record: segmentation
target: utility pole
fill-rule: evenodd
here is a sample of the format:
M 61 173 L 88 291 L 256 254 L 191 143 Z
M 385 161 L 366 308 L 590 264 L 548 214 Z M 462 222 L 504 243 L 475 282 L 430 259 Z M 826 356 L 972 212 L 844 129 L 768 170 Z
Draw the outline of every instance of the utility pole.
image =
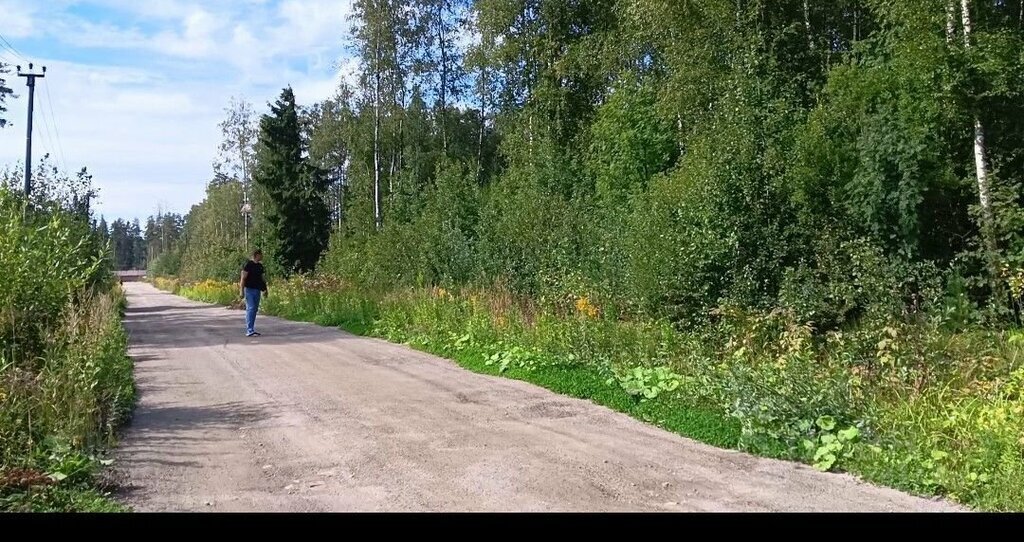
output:
M 248 254 L 249 250 L 249 227 L 250 217 L 252 213 L 252 207 L 248 200 L 247 196 L 241 210 L 244 221 L 244 240 L 246 253 Z
M 26 149 L 25 172 L 25 194 L 27 199 L 31 194 L 32 142 L 33 125 L 34 103 L 34 94 L 36 78 L 45 78 L 46 66 L 42 67 L 42 73 L 38 74 L 32 72 L 34 65 L 29 63 L 29 73 L 22 73 L 22 66 L 17 66 L 18 77 L 25 77 L 29 91 L 29 98 L 27 124 Z

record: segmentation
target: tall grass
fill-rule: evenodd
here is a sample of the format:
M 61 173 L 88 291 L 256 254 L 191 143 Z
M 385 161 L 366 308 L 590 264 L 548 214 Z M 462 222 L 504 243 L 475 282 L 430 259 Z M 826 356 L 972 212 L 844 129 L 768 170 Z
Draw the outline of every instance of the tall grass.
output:
M 238 307 L 242 305 L 240 290 L 238 285 L 221 281 L 209 280 L 205 280 L 194 284 L 179 285 L 179 290 L 182 295 L 191 299 L 207 303 Z
M 782 310 L 767 314 L 722 310 L 717 325 L 705 330 L 680 330 L 659 321 L 622 321 L 602 317 L 600 308 L 587 298 L 543 307 L 499 289 L 467 289 L 455 292 L 439 288 L 368 291 L 335 279 L 297 277 L 276 286 L 263 308 L 272 315 L 334 326 L 411 345 L 455 360 L 474 370 L 528 380 L 566 394 L 587 398 L 686 436 L 763 455 L 807 462 L 823 470 L 847 471 L 918 494 L 945 496 L 984 510 L 1024 510 L 1024 333 L 973 329 L 950 330 L 930 322 L 869 324 L 819 337 Z
M 106 510 L 119 508 L 100 498 L 90 485 L 103 460 L 98 456 L 112 441 L 116 427 L 128 416 L 135 397 L 131 362 L 126 355 L 127 339 L 120 320 L 125 298 L 114 284 L 101 246 L 83 218 L 54 206 L 46 209 L 27 207 L 18 198 L 0 188 L 0 276 L 5 276 L 5 287 L 0 290 L 0 447 L 0 509 L 27 510 Z

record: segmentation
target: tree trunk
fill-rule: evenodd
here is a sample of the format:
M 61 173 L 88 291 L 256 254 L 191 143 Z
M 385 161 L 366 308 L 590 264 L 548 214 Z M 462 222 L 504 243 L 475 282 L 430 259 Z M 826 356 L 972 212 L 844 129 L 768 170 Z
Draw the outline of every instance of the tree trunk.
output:
M 397 130 L 395 135 L 397 143 L 396 148 L 392 155 L 391 174 L 389 178 L 389 200 L 393 202 L 396 192 L 394 182 L 397 172 L 402 169 L 404 161 L 404 121 L 407 102 L 405 78 L 401 61 L 404 44 L 402 34 L 398 29 L 402 28 L 398 9 L 394 9 L 392 28 L 399 32 L 395 37 L 393 51 L 393 67 L 394 73 L 393 82 L 394 104 L 396 108 L 395 113 L 399 114 Z
M 854 6 L 854 18 L 853 39 L 854 44 L 859 41 L 860 12 L 859 6 Z
M 956 0 L 949 0 L 947 4 L 946 33 L 947 43 L 951 43 L 955 40 L 956 26 L 956 17 L 957 15 Z
M 347 176 L 347 171 L 342 171 L 336 184 L 336 208 L 337 230 L 340 231 L 342 227 L 344 218 L 344 206 L 345 176 Z
M 381 123 L 380 118 L 380 91 L 381 81 L 379 49 L 379 43 L 375 45 L 375 54 L 377 62 L 374 87 L 374 209 L 375 225 L 378 230 L 382 228 L 380 186 L 380 127 Z
M 986 245 L 990 250 L 994 250 L 996 246 L 994 235 L 992 228 L 994 224 L 994 213 L 992 208 L 985 127 L 979 115 L 976 111 L 974 122 L 974 151 L 977 183 L 982 214 L 982 232 Z M 965 48 L 969 49 L 972 47 L 971 38 L 973 32 L 970 6 L 970 0 L 961 0 L 961 12 L 963 27 Z
M 478 181 L 482 183 L 484 170 L 483 159 L 483 152 L 485 136 L 487 113 L 487 90 L 489 83 L 487 72 L 487 68 L 483 67 L 481 71 L 481 80 L 480 100 L 481 104 L 480 113 L 480 123 L 479 127 L 477 155 L 478 161 Z
M 681 114 L 677 113 L 676 116 L 678 147 L 681 157 L 684 153 L 685 147 L 685 138 L 683 133 L 684 129 L 683 122 Z
M 987 155 L 986 132 L 984 125 L 980 117 L 976 116 L 974 123 L 974 149 L 976 172 L 979 194 L 979 198 L 986 227 L 992 227 L 994 220 L 994 215 L 992 207 L 990 189 L 990 181 L 988 169 Z
M 396 173 L 397 151 L 392 151 L 391 156 L 389 171 L 389 176 L 388 180 L 389 184 L 389 203 L 393 203 L 395 195 L 394 180 Z
M 809 0 L 803 0 L 803 13 L 806 36 L 809 48 L 812 52 L 815 48 L 815 45 L 813 37 L 810 13 Z
M 397 127 L 393 133 L 394 137 L 394 149 L 392 150 L 389 171 L 389 202 L 393 204 L 397 192 L 395 186 L 395 180 L 399 171 L 401 171 L 404 154 L 404 130 L 405 102 L 404 91 L 400 94 L 396 94 L 394 105 L 395 109 L 394 113 L 398 114 L 398 122 Z M 402 84 L 404 87 L 404 82 L 399 83 L 397 76 L 395 84 Z
M 440 102 L 440 119 L 443 155 L 448 156 L 447 111 L 448 67 L 447 45 L 444 20 L 446 0 L 440 0 L 438 4 L 437 22 L 438 38 L 440 50 L 441 73 L 439 94 Z

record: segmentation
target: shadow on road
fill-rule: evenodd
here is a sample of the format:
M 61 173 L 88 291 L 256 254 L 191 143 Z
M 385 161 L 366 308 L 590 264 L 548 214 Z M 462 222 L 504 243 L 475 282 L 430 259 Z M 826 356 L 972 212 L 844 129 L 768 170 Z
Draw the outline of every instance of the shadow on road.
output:
M 153 483 L 159 484 L 161 480 L 148 478 L 146 484 L 130 478 L 127 472 L 158 468 L 165 472 L 172 472 L 176 469 L 195 469 L 210 464 L 210 457 L 223 453 L 216 448 L 202 446 L 208 439 L 194 436 L 196 430 L 225 430 L 234 431 L 270 419 L 274 413 L 269 404 L 254 405 L 249 403 L 229 402 L 227 403 L 199 406 L 173 404 L 149 406 L 141 403 L 125 428 L 125 444 L 116 453 L 117 460 L 113 470 L 105 475 L 103 485 L 123 500 L 135 493 L 145 493 Z M 177 450 L 172 454 L 168 454 L 168 450 Z M 193 442 L 200 446 L 186 445 Z M 154 391 L 151 384 L 149 390 Z
M 214 305 L 199 305 L 192 307 L 187 307 L 167 305 L 160 305 L 158 306 L 135 307 L 131 306 L 127 307 L 125 311 L 126 314 L 161 313 L 175 311 L 188 311 L 210 309 L 218 309 L 222 308 Z
M 124 323 L 130 337 L 131 346 L 139 348 L 173 349 L 237 345 L 317 344 L 353 337 L 337 329 L 281 320 L 260 314 L 257 319 L 257 329 L 263 336 L 250 338 L 245 336 L 245 312 L 216 306 L 162 306 L 128 307 L 125 311 Z
M 254 405 L 249 403 L 230 402 L 218 404 L 201 406 L 168 405 L 148 406 L 140 405 L 135 414 L 134 420 L 143 420 L 138 423 L 130 421 L 126 428 L 134 436 L 141 436 L 148 442 L 167 441 L 182 442 L 185 438 L 174 433 L 182 431 L 193 431 L 197 429 L 236 429 L 269 419 L 273 414 L 269 404 Z

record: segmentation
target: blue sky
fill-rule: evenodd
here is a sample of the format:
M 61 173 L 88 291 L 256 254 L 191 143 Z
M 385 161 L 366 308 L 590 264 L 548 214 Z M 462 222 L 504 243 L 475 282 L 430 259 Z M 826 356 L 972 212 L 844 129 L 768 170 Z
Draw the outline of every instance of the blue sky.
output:
M 353 79 L 355 62 L 346 54 L 351 24 L 351 0 L 0 0 L 0 32 L 22 56 L 0 47 L 0 61 L 25 65 L 26 59 L 49 68 L 36 93 L 34 158 L 50 151 L 57 164 L 73 172 L 87 165 L 100 191 L 98 212 L 110 217 L 145 218 L 159 208 L 183 213 L 202 199 L 220 138 L 218 126 L 231 96 L 252 100 L 260 113 L 285 85 L 292 85 L 301 104 L 309 104 L 332 96 L 342 78 Z M 23 80 L 9 73 L 5 78 L 20 97 L 8 101 L 8 120 L 14 124 L 0 131 L 0 168 L 23 160 L 27 94 Z

